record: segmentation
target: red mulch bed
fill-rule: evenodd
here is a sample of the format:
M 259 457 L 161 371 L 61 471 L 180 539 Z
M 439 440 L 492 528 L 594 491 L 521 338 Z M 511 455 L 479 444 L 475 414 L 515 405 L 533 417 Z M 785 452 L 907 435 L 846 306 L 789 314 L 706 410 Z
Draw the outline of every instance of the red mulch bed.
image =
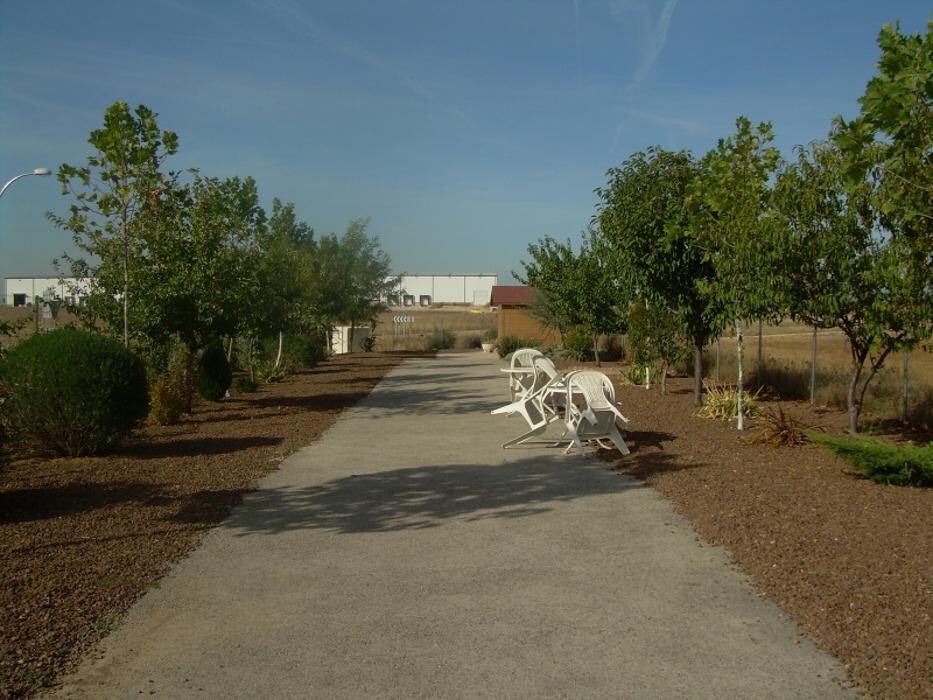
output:
M 0 698 L 24 697 L 52 684 L 90 647 L 114 627 L 128 608 L 178 560 L 195 548 L 209 529 L 220 522 L 262 476 L 275 469 L 288 454 L 316 439 L 332 425 L 340 411 L 356 402 L 401 360 L 402 354 L 358 354 L 338 357 L 252 394 L 236 395 L 219 403 L 197 403 L 193 414 L 174 426 L 141 428 L 113 454 L 94 458 L 66 459 L 33 458 L 13 460 L 0 479 Z
M 782 606 L 824 648 L 842 660 L 855 681 L 874 698 L 933 698 L 933 489 L 879 485 L 853 474 L 846 464 L 819 446 L 775 447 L 752 442 L 763 421 L 753 421 L 745 436 L 728 423 L 694 416 L 692 380 L 669 379 L 668 395 L 630 385 L 618 387 L 618 399 L 631 422 L 627 427 L 632 455 L 619 460 L 616 452 L 605 453 L 620 470 L 643 480 L 666 496 L 708 542 L 728 548 L 737 567 L 751 578 L 763 596 Z M 844 412 L 813 408 L 804 403 L 780 402 L 784 409 L 804 422 L 839 434 L 847 423 Z M 914 434 L 915 439 L 928 442 L 930 435 Z M 779 402 L 762 402 L 765 410 Z

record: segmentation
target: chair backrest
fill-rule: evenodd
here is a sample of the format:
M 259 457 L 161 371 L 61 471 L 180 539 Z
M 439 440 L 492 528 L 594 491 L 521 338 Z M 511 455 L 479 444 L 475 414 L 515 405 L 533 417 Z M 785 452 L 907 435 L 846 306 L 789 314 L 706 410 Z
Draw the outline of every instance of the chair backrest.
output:
M 567 385 L 568 397 L 575 394 L 583 397 L 587 405 L 591 410 L 612 409 L 615 398 L 614 386 L 605 374 L 597 371 L 583 370 L 572 374 L 568 379 Z
M 544 353 L 534 348 L 522 348 L 513 352 L 510 362 L 510 367 L 514 369 L 520 367 L 529 367 L 533 366 L 533 361 L 535 357 L 542 357 Z
M 543 354 L 532 358 L 532 366 L 534 367 L 536 376 L 538 373 L 546 375 L 548 379 L 553 379 L 560 375 L 552 360 Z

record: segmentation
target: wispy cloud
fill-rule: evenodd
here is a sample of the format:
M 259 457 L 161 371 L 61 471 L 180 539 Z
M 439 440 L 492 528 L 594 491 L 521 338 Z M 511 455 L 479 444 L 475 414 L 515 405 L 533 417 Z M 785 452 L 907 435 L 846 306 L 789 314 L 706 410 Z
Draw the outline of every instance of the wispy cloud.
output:
M 666 128 L 671 131 L 687 132 L 688 134 L 695 135 L 704 133 L 706 129 L 701 123 L 686 119 L 672 117 L 636 109 L 625 109 L 623 112 L 625 117 L 615 128 L 612 142 L 609 149 L 609 153 L 615 153 L 621 142 L 625 128 L 632 122 L 638 122 L 647 123 L 654 126 Z
M 610 6 L 613 15 L 637 40 L 640 53 L 639 60 L 628 89 L 633 90 L 640 86 L 647 79 L 660 57 L 666 45 L 671 21 L 679 0 L 666 0 L 656 18 L 653 6 L 646 0 L 613 0 Z
M 659 126 L 672 127 L 676 129 L 686 131 L 692 134 L 700 134 L 704 129 L 703 125 L 698 122 L 690 120 L 666 116 L 640 110 L 632 109 L 627 109 L 626 112 L 629 118 L 627 121 L 634 119 L 645 121 Z
M 272 13 L 288 19 L 293 26 L 300 26 L 310 38 L 334 53 L 362 64 L 377 72 L 393 79 L 415 95 L 431 103 L 436 107 L 457 118 L 466 118 L 463 110 L 442 100 L 436 93 L 416 78 L 354 41 L 342 35 L 308 13 L 300 4 L 285 0 L 257 0 L 251 4 L 264 13 Z
M 573 0 L 574 18 L 574 33 L 576 53 L 577 70 L 578 76 L 581 71 L 582 66 L 579 27 L 579 0 Z

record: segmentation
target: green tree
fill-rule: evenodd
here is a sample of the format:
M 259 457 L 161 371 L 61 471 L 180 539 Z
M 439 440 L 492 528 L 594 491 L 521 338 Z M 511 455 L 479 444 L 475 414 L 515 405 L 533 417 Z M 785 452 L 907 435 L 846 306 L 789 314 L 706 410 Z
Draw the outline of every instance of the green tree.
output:
M 873 206 L 876 184 L 866 178 L 856 188 L 845 177 L 846 157 L 833 143 L 813 143 L 809 149 L 799 148 L 796 162 L 782 169 L 774 187 L 773 210 L 776 236 L 772 243 L 775 251 L 784 261 L 783 274 L 776 276 L 793 318 L 822 328 L 838 327 L 848 339 L 852 359 L 847 398 L 850 430 L 856 433 L 867 387 L 892 351 L 909 348 L 933 334 L 933 295 L 922 264 L 901 235 L 879 228 L 879 214 Z
M 61 165 L 57 175 L 63 194 L 73 199 L 67 216 L 47 215 L 58 227 L 70 231 L 78 248 L 100 261 L 94 265 L 67 257 L 75 274 L 83 278 L 93 277 L 93 289 L 88 302 L 114 328 L 122 327 L 124 345 L 129 346 L 131 332 L 130 309 L 134 293 L 134 273 L 146 247 L 146 230 L 159 216 L 166 192 L 174 189 L 174 174 L 161 171 L 164 160 L 177 151 L 178 139 L 174 132 L 160 130 L 156 120 L 157 115 L 142 104 L 132 111 L 126 102 L 115 102 L 105 110 L 103 127 L 91 132 L 88 141 L 94 150 L 83 166 Z
M 669 310 L 694 349 L 695 404 L 702 401 L 702 350 L 722 329 L 723 310 L 714 287 L 716 271 L 712 261 L 694 237 L 693 218 L 699 215 L 689 202 L 689 195 L 701 169 L 687 151 L 671 152 L 656 146 L 644 152 L 636 152 L 620 166 L 607 171 L 608 183 L 595 191 L 600 200 L 595 218 L 599 225 L 598 232 L 604 243 L 604 256 L 612 267 L 618 284 L 634 298 L 647 301 L 652 309 Z
M 596 362 L 600 363 L 598 340 L 600 335 L 625 332 L 625 315 L 623 309 L 627 308 L 628 298 L 619 287 L 603 246 L 603 242 L 592 225 L 585 235 L 579 251 L 575 252 L 570 240 L 563 244 L 548 236 L 527 247 L 532 261 L 522 261 L 524 275 L 512 272 L 517 279 L 535 288 L 539 297 L 532 310 L 545 326 L 558 329 L 562 337 L 572 328 L 582 328 L 590 337 Z
M 700 174 L 691 187 L 695 213 L 692 219 L 695 235 L 715 270 L 712 291 L 736 325 L 738 364 L 738 430 L 744 430 L 743 399 L 743 319 L 776 317 L 781 314 L 785 302 L 778 293 L 779 288 L 767 271 L 780 270 L 781 262 L 775 260 L 776 250 L 767 240 L 772 233 L 765 219 L 770 197 L 769 180 L 779 164 L 779 153 L 770 143 L 773 139 L 772 125 L 763 122 L 754 128 L 747 118 L 739 117 L 735 134 L 718 142 L 717 146 L 702 159 Z
M 248 311 L 262 293 L 258 270 L 263 256 L 262 243 L 265 237 L 265 214 L 259 204 L 256 183 L 251 177 L 222 179 L 197 176 L 176 199 L 175 216 L 168 218 L 165 226 L 154 229 L 147 241 L 147 254 L 143 260 L 141 296 L 147 310 L 146 336 L 153 342 L 161 342 L 176 335 L 194 352 L 220 337 L 233 335 L 249 323 Z
M 886 228 L 899 231 L 909 242 L 913 250 L 929 271 L 933 257 L 933 20 L 928 20 L 926 34 L 904 35 L 898 25 L 884 24 L 877 39 L 882 53 L 877 64 L 879 73 L 868 82 L 864 95 L 860 98 L 861 114 L 849 122 L 837 116 L 833 138 L 846 156 L 848 184 L 858 189 L 867 175 L 876 185 L 872 193 L 874 203 Z
M 342 286 L 342 320 L 345 320 L 350 329 L 349 343 L 352 349 L 354 327 L 363 320 L 374 327 L 377 314 L 384 308 L 380 300 L 397 286 L 398 280 L 391 277 L 391 261 L 388 255 L 381 249 L 378 237 L 369 237 L 366 232 L 369 222 L 368 218 L 352 220 L 340 240 L 340 255 L 344 278 Z
M 661 393 L 666 394 L 666 377 L 671 366 L 690 357 L 690 341 L 683 334 L 683 327 L 678 321 L 673 310 L 663 305 L 637 300 L 631 305 L 628 315 L 628 338 L 632 351 L 632 358 L 635 364 L 648 368 L 656 365 L 661 379 Z
M 315 245 L 313 228 L 296 218 L 293 203 L 283 204 L 278 198 L 274 198 L 268 225 L 268 234 L 264 241 L 259 273 L 261 290 L 257 319 L 265 326 L 266 332 L 276 333 L 278 337 L 278 348 L 274 365 L 275 369 L 279 368 L 282 356 L 284 333 L 307 330 L 311 324 L 306 305 L 302 303 L 305 293 L 305 278 L 303 268 L 309 256 L 313 256 Z
M 338 323 L 353 326 L 363 321 L 373 324 L 379 311 L 383 308 L 378 300 L 397 287 L 398 279 L 390 277 L 391 261 L 388 255 L 381 249 L 378 238 L 367 235 L 368 219 L 358 219 L 351 222 L 342 235 L 330 234 L 322 236 L 314 248 L 314 254 L 307 260 L 306 275 L 307 285 L 306 304 L 314 313 L 320 327 L 328 332 Z
M 572 270 L 573 284 L 571 301 L 576 311 L 578 323 L 589 332 L 592 340 L 593 350 L 597 366 L 601 364 L 597 340 L 602 335 L 622 334 L 627 330 L 627 311 L 632 298 L 631 288 L 623 284 L 624 280 L 615 275 L 610 252 L 598 230 L 598 223 L 590 224 Z
M 546 235 L 536 243 L 529 244 L 527 249 L 531 259 L 527 262 L 522 260 L 523 274 L 513 271 L 513 276 L 521 282 L 534 288 L 537 296 L 531 310 L 545 327 L 556 329 L 562 337 L 569 330 L 581 322 L 578 308 L 576 287 L 577 283 L 575 269 L 577 257 L 569 240 L 564 243 L 558 241 Z

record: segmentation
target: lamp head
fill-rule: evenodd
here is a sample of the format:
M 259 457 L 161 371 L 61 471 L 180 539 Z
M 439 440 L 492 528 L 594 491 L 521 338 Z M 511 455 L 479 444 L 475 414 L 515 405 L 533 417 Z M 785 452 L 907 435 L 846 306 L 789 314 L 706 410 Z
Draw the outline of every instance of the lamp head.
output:
M 33 170 L 32 174 L 39 176 L 47 176 L 51 174 L 51 171 L 47 168 L 41 167 Z

